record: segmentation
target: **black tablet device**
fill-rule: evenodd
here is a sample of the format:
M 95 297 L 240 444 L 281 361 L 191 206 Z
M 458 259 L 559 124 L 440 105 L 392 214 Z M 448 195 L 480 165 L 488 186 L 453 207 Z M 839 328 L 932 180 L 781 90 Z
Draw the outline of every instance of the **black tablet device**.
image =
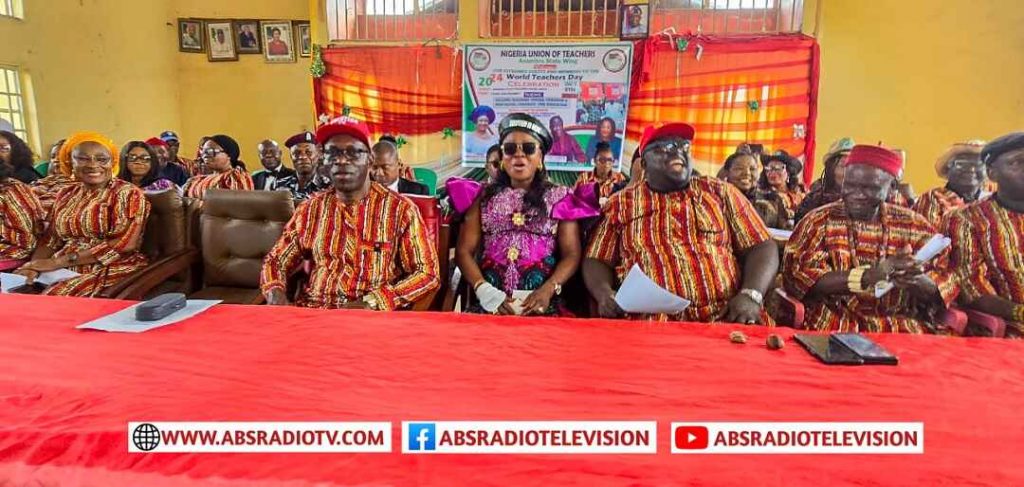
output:
M 794 338 L 799 343 L 813 356 L 817 358 L 822 362 L 829 365 L 863 365 L 865 361 L 852 351 L 837 343 L 833 343 L 828 335 L 795 334 Z
M 831 335 L 830 339 L 834 342 L 839 344 L 851 351 L 863 360 L 865 364 L 874 365 L 898 365 L 898 358 L 886 350 L 876 343 L 864 336 L 856 333 L 836 333 Z

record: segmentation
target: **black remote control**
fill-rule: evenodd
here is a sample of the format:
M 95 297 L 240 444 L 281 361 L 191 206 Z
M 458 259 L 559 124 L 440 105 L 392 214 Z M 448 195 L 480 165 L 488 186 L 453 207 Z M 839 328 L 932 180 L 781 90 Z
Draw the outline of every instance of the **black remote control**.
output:
M 186 298 L 184 294 L 180 293 L 168 293 L 156 297 L 140 304 L 136 309 L 135 316 L 137 321 L 154 321 L 162 319 L 175 312 L 182 309 L 186 306 Z

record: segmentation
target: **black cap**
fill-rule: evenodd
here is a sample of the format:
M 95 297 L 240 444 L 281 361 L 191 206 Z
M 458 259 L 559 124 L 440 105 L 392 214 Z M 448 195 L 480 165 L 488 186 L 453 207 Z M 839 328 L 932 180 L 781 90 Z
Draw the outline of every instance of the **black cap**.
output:
M 999 137 L 987 143 L 983 148 L 980 155 L 981 161 L 988 166 L 992 164 L 997 158 L 1006 153 L 1024 148 L 1024 132 L 1013 132 Z
M 499 125 L 499 132 L 500 136 L 499 140 L 503 140 L 511 131 L 523 131 L 535 137 L 541 143 L 541 150 L 543 154 L 547 154 L 551 148 L 553 139 L 547 127 L 534 117 L 524 113 L 512 113 L 503 118 Z

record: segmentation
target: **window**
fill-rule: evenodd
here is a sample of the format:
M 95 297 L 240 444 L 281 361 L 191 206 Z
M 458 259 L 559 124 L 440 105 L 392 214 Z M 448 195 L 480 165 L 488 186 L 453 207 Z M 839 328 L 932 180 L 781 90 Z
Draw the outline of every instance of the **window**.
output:
M 3 16 L 19 18 L 23 18 L 23 11 L 22 0 L 0 0 L 0 16 Z
M 799 32 L 802 26 L 803 8 L 803 0 L 655 0 L 657 7 L 652 16 L 650 33 L 654 34 L 670 27 L 677 32 L 697 32 L 714 35 L 781 33 Z
M 355 41 L 399 41 L 410 40 L 451 39 L 457 35 L 457 22 L 458 0 L 326 0 L 329 35 L 332 42 Z
M 572 37 L 618 37 L 619 10 L 620 0 L 489 0 L 489 24 L 483 26 L 481 36 L 486 37 L 525 38 L 545 37 L 549 38 Z
M 14 128 L 14 133 L 19 137 L 27 141 L 28 137 L 24 112 L 24 101 L 19 74 L 18 68 L 7 66 L 0 66 L 0 118 L 6 120 L 12 124 Z

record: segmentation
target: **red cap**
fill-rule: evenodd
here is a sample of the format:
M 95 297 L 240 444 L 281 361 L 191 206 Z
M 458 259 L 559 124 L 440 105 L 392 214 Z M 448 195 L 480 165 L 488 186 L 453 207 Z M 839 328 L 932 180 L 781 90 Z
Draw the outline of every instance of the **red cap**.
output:
M 647 144 L 656 139 L 669 136 L 682 138 L 686 140 L 692 141 L 695 134 L 695 130 L 691 125 L 684 123 L 669 123 L 657 127 L 653 126 L 646 127 L 640 140 L 639 147 L 640 154 L 642 154 Z
M 320 144 L 324 144 L 332 137 L 343 134 L 351 136 L 361 141 L 368 147 L 370 147 L 370 132 L 368 126 L 363 122 L 347 116 L 340 116 L 319 127 L 316 132 L 316 139 Z
M 903 160 L 900 154 L 880 146 L 864 145 L 856 145 L 851 150 L 844 164 L 847 166 L 858 164 L 873 166 L 889 173 L 897 178 L 902 170 Z
M 145 141 L 145 145 L 146 144 L 152 147 L 161 146 L 166 147 L 164 148 L 169 148 L 169 144 L 162 139 L 157 137 L 151 137 Z

